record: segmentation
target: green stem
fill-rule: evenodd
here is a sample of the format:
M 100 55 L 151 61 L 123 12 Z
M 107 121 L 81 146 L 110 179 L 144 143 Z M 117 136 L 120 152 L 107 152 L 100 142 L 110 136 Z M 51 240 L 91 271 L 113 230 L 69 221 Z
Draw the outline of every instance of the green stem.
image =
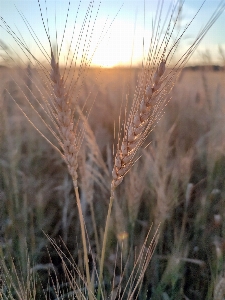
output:
M 103 271 L 105 256 L 106 245 L 108 232 L 109 227 L 109 223 L 112 209 L 112 205 L 114 200 L 114 195 L 113 191 L 111 191 L 111 195 L 109 205 L 108 210 L 105 227 L 103 239 L 103 242 L 101 256 L 100 264 L 99 279 L 98 292 L 97 296 L 97 300 L 100 300 L 100 298 L 102 291 L 102 287 L 101 289 L 103 276 Z

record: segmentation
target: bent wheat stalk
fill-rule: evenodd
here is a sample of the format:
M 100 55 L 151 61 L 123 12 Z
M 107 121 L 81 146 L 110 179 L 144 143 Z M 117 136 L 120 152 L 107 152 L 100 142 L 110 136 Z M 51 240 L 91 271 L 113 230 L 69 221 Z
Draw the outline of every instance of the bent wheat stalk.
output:
M 138 151 L 144 143 L 156 124 L 162 116 L 167 103 L 171 100 L 170 94 L 182 69 L 185 65 L 207 32 L 224 10 L 225 5 L 222 0 L 206 24 L 200 32 L 192 44 L 177 61 L 173 66 L 170 66 L 170 62 L 174 55 L 181 41 L 183 36 L 201 9 L 205 1 L 202 4 L 196 13 L 190 21 L 185 27 L 182 33 L 177 37 L 172 46 L 169 46 L 169 42 L 174 31 L 179 18 L 184 0 L 177 10 L 178 0 L 172 9 L 165 35 L 161 38 L 160 34 L 161 22 L 160 14 L 155 22 L 156 26 L 153 29 L 153 34 L 146 63 L 142 71 L 135 93 L 129 115 L 125 123 L 123 138 L 119 137 L 112 174 L 111 190 L 111 194 L 104 234 L 100 266 L 99 281 L 101 286 L 103 275 L 103 267 L 104 263 L 107 237 L 111 212 L 115 194 L 115 190 L 121 183 L 126 175 L 137 159 L 136 155 Z M 159 7 L 163 8 L 163 2 L 160 1 Z M 176 19 L 172 27 L 172 19 Z M 98 298 L 100 294 L 99 289 Z

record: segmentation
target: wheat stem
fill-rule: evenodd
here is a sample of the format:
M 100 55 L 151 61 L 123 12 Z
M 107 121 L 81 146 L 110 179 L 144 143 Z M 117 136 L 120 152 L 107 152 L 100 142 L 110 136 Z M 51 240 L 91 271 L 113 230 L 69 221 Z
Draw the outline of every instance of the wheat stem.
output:
M 103 274 L 103 270 L 105 258 L 106 245 L 108 233 L 110 219 L 112 208 L 112 207 L 114 200 L 114 191 L 112 190 L 109 204 L 106 221 L 105 226 L 104 234 L 103 239 L 102 250 L 101 255 L 100 266 L 99 277 L 99 281 L 98 290 L 97 299 L 100 300 L 100 295 L 102 292 L 102 287 L 101 289 L 102 284 Z
M 88 293 L 89 299 L 93 299 L 92 283 L 91 282 L 89 265 L 88 252 L 86 238 L 85 227 L 85 223 L 82 211 L 81 205 L 78 188 L 77 185 L 75 188 L 76 180 L 75 178 L 73 181 L 73 182 L 75 189 L 76 200 L 78 209 L 79 218 L 81 229 L 81 233 L 83 246 L 84 256 L 84 260 L 86 272 L 87 281 Z

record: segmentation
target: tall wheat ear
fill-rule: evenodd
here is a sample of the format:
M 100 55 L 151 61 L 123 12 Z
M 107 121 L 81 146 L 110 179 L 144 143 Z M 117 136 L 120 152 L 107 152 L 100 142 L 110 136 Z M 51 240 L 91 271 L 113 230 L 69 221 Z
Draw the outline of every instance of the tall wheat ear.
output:
M 83 246 L 87 280 L 88 293 L 91 300 L 92 298 L 93 289 L 91 287 L 91 282 L 89 266 L 88 254 L 88 250 L 86 240 L 85 223 L 82 210 L 79 194 L 77 182 L 78 175 L 77 174 L 78 163 L 77 160 L 78 151 L 82 141 L 82 139 L 77 140 L 77 134 L 76 129 L 78 129 L 74 125 L 72 110 L 70 106 L 69 96 L 66 90 L 64 83 L 64 78 L 60 76 L 59 66 L 56 62 L 52 50 L 51 53 L 51 65 L 52 69 L 50 77 L 51 75 L 52 84 L 54 92 L 54 105 L 56 110 L 60 134 L 62 138 L 61 146 L 63 150 L 64 155 L 64 159 L 67 165 L 69 171 L 72 177 L 74 187 L 75 191 L 78 210 L 79 214 L 82 237 Z
M 189 48 L 177 59 L 175 54 L 185 33 L 196 17 L 202 8 L 204 1 L 191 20 L 187 23 L 182 32 L 178 34 L 175 40 L 171 41 L 183 7 L 184 2 L 175 1 L 174 5 L 168 13 L 169 18 L 162 25 L 161 13 L 156 14 L 156 18 L 153 23 L 153 30 L 148 54 L 146 59 L 143 63 L 143 68 L 137 84 L 130 111 L 124 123 L 123 134 L 119 134 L 117 147 L 112 174 L 111 190 L 111 194 L 106 223 L 103 241 L 99 278 L 101 284 L 108 228 L 113 202 L 116 196 L 115 191 L 138 158 L 137 154 L 139 150 L 143 145 L 156 124 L 163 115 L 165 107 L 171 99 L 171 92 L 181 71 L 207 32 L 224 10 L 225 6 L 223 1 L 218 5 L 211 17 L 199 33 Z M 163 1 L 159 1 L 158 8 L 162 13 L 163 5 Z M 165 34 L 161 34 L 164 30 Z

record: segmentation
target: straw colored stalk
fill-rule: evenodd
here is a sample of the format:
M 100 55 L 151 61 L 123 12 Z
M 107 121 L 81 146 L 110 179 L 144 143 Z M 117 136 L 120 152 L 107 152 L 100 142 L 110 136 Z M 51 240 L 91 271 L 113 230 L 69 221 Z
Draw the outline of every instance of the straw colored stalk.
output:
M 225 7 L 225 5 L 222 1 L 217 7 L 209 20 L 200 32 L 192 44 L 180 58 L 165 77 L 164 75 L 165 71 L 176 51 L 184 34 L 203 6 L 204 1 L 188 24 L 185 27 L 183 31 L 171 46 L 169 44 L 182 9 L 183 3 L 178 10 L 177 15 L 174 14 L 179 1 L 175 1 L 169 21 L 163 37 L 160 43 L 161 34 L 159 28 L 161 28 L 161 16 L 160 12 L 153 27 L 153 32 L 146 64 L 144 70 L 140 83 L 136 90 L 129 116 L 125 125 L 123 138 L 119 140 L 112 173 L 111 192 L 103 240 L 101 259 L 100 263 L 99 280 L 100 284 L 99 286 L 97 299 L 100 300 L 102 277 L 103 279 L 103 269 L 108 229 L 112 207 L 115 195 L 114 191 L 121 183 L 123 179 L 135 162 L 136 158 L 136 154 L 142 145 L 143 145 L 156 122 L 158 122 L 163 113 L 163 110 L 170 99 L 169 93 L 170 93 L 180 72 L 202 39 L 213 24 L 222 13 Z M 162 9 L 164 0 L 158 6 Z M 171 29 L 172 19 L 175 19 L 174 24 Z M 154 74 L 152 75 L 153 70 Z
M 77 100 L 79 93 L 79 88 L 74 92 L 78 79 L 82 79 L 85 71 L 88 67 L 90 63 L 88 59 L 88 50 L 84 47 L 82 59 L 79 70 L 79 74 L 75 81 L 75 69 L 72 64 L 76 63 L 74 55 L 70 62 L 69 56 L 71 49 L 71 45 L 68 51 L 66 66 L 62 71 L 63 77 L 59 66 L 61 47 L 54 52 L 50 37 L 42 17 L 43 24 L 50 47 L 50 56 L 45 49 L 37 37 L 34 31 L 24 16 L 20 14 L 37 47 L 50 65 L 51 71 L 41 63 L 34 56 L 28 48 L 23 39 L 18 36 L 5 21 L 1 16 L 0 19 L 2 25 L 6 31 L 14 40 L 25 55 L 26 55 L 32 66 L 35 66 L 34 62 L 40 67 L 36 69 L 37 81 L 32 78 L 33 87 L 41 96 L 41 100 L 35 95 L 34 91 L 27 87 L 31 94 L 33 99 L 32 101 L 27 97 L 22 88 L 13 77 L 12 79 L 15 83 L 32 109 L 51 133 L 58 143 L 57 145 L 50 141 L 47 136 L 41 132 L 33 122 L 26 114 L 22 106 L 11 96 L 11 97 L 27 119 L 44 138 L 59 152 L 66 163 L 73 180 L 80 223 L 84 254 L 84 259 L 86 271 L 88 294 L 90 299 L 92 299 L 92 291 L 88 259 L 88 251 L 86 239 L 85 224 L 78 190 L 77 179 L 77 171 L 78 165 L 77 158 L 84 136 L 84 129 L 81 118 L 75 116 L 77 103 L 72 103 L 72 98 Z M 40 106 L 45 117 L 43 117 L 35 107 L 33 103 L 33 101 Z M 10 52 L 5 51 L 7 56 L 15 63 L 17 63 L 10 54 Z M 41 90 L 36 82 L 41 81 L 45 89 Z M 89 32 L 87 28 L 86 33 L 88 37 Z M 61 44 L 61 46 L 64 40 L 64 35 Z M 91 14 L 88 9 L 87 14 Z M 40 7 L 41 16 L 43 15 Z M 91 43 L 91 34 L 89 40 Z M 79 47 L 77 46 L 75 54 Z
M 60 143 L 63 150 L 63 157 L 67 165 L 69 171 L 72 177 L 76 196 L 81 228 L 83 246 L 84 254 L 84 258 L 86 269 L 87 282 L 89 293 L 90 298 L 92 298 L 90 274 L 88 262 L 87 248 L 86 239 L 85 227 L 85 223 L 82 211 L 78 189 L 77 182 L 78 177 L 77 172 L 78 165 L 77 160 L 78 150 L 79 150 L 82 139 L 77 140 L 77 134 L 76 132 L 77 126 L 74 125 L 73 118 L 73 113 L 70 107 L 69 94 L 68 94 L 64 85 L 64 78 L 60 74 L 59 65 L 56 61 L 53 53 L 51 50 L 51 72 L 50 77 L 52 81 L 52 87 L 54 92 L 53 99 L 53 106 L 55 110 L 55 117 L 61 139 Z
M 159 117 L 158 111 L 160 111 L 161 104 L 161 100 L 165 100 L 157 96 L 157 92 L 162 84 L 162 76 L 165 71 L 166 60 L 161 60 L 161 62 L 156 70 L 152 79 L 153 84 L 147 86 L 144 92 L 141 92 L 141 97 L 134 98 L 132 109 L 126 126 L 125 133 L 121 146 L 121 149 L 118 149 L 115 158 L 115 162 L 112 174 L 113 179 L 111 185 L 111 195 L 108 210 L 103 240 L 101 259 L 100 263 L 99 280 L 100 284 L 99 286 L 97 299 L 100 300 L 100 288 L 103 276 L 103 269 L 105 254 L 107 235 L 109 227 L 109 221 L 115 196 L 114 193 L 115 188 L 121 183 L 124 177 L 134 163 L 134 158 L 137 151 L 144 142 L 152 127 L 153 122 Z M 153 109 L 157 101 L 157 110 Z M 139 89 L 143 90 L 142 87 Z

